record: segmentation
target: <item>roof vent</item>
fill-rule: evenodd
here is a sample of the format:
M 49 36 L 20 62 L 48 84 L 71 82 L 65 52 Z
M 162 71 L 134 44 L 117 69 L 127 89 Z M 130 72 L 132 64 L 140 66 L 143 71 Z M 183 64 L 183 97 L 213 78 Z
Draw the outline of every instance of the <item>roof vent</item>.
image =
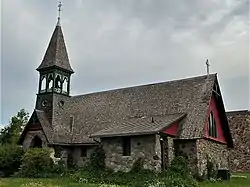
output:
M 152 116 L 151 121 L 153 124 L 154 122 L 154 118 Z

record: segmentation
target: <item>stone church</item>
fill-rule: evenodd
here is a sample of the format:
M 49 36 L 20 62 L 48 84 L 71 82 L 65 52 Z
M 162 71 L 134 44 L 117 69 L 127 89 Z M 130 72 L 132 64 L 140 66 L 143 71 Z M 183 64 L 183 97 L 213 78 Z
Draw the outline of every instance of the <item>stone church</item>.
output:
M 191 166 L 201 175 L 206 173 L 207 163 L 209 159 L 222 170 L 229 170 L 229 148 L 233 148 L 233 143 L 218 81 L 217 74 L 210 74 L 178 80 L 157 83 L 100 92 L 75 96 L 70 95 L 71 76 L 74 72 L 70 64 L 61 25 L 58 21 L 43 59 L 37 70 L 40 76 L 35 108 L 19 139 L 19 144 L 25 148 L 36 147 L 53 147 L 56 151 L 56 156 L 66 161 L 71 158 L 76 165 L 83 166 L 87 162 L 94 147 L 102 146 L 106 155 L 105 163 L 107 167 L 115 170 L 128 171 L 139 157 L 144 159 L 144 168 L 159 171 L 168 167 L 174 156 L 180 154 L 186 156 Z

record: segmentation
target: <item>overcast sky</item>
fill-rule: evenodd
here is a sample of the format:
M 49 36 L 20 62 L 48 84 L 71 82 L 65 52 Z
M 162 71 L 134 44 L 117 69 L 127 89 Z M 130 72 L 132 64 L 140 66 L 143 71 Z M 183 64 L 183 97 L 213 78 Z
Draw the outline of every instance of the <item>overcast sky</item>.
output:
M 250 109 L 250 94 L 249 30 L 249 0 L 148 0 L 64 0 L 61 22 L 72 67 L 75 72 L 71 81 L 71 95 L 80 94 L 123 87 L 177 79 L 206 74 L 205 59 L 209 59 L 211 66 L 211 72 L 217 72 L 226 110 Z M 56 23 L 57 15 L 57 0 L 36 1 L 32 0 L 3 0 L 1 22 L 1 108 L 0 125 L 8 124 L 10 117 L 16 114 L 21 108 L 25 108 L 30 114 L 33 110 L 38 86 L 38 72 L 35 70 L 41 62 Z

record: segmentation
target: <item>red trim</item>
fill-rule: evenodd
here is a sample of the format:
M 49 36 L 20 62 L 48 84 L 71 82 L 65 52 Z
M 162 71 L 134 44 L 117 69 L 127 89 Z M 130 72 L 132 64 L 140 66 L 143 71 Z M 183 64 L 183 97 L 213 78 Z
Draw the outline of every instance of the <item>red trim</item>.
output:
M 168 128 L 163 131 L 163 133 L 169 135 L 176 136 L 177 131 L 178 127 L 178 122 L 173 123 L 169 128 Z
M 222 125 L 222 120 L 220 118 L 219 111 L 217 105 L 216 100 L 214 96 L 212 96 L 207 114 L 205 128 L 204 137 L 208 139 L 209 139 L 222 143 L 226 144 L 227 143 L 226 140 L 223 130 Z M 208 129 L 209 125 L 209 118 L 210 112 L 214 112 L 213 113 L 215 119 L 217 132 L 217 136 L 216 138 L 209 136 Z

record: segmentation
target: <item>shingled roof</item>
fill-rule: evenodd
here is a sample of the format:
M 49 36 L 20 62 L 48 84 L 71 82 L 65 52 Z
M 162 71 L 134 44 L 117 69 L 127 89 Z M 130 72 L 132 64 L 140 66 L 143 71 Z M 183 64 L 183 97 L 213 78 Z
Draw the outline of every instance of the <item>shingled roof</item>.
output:
M 57 24 L 53 33 L 49 44 L 44 57 L 41 64 L 40 65 L 37 69 L 38 71 L 49 68 L 50 67 L 55 67 L 53 66 L 69 71 L 67 72 L 73 73 L 73 71 L 70 65 L 68 56 L 62 30 L 61 26 Z
M 90 136 L 93 137 L 108 137 L 113 136 L 111 137 L 118 136 L 125 136 L 138 135 L 155 134 L 160 132 L 174 123 L 181 119 L 186 115 L 184 114 L 173 114 L 169 115 L 161 116 L 148 117 L 134 118 L 126 120 L 119 122 L 114 122 L 107 128 L 97 132 Z
M 136 118 L 140 118 L 144 116 L 150 117 L 155 116 L 167 116 L 173 114 L 187 114 L 178 129 L 178 138 L 183 139 L 191 139 L 202 138 L 204 134 L 205 122 L 208 108 L 211 97 L 214 84 L 217 80 L 216 74 L 210 74 L 208 77 L 207 75 L 178 80 L 139 86 L 88 94 L 70 97 L 64 97 L 59 95 L 54 98 L 54 102 L 52 122 L 54 131 L 54 142 L 57 143 L 70 144 L 87 143 L 96 143 L 90 136 L 99 131 L 102 132 L 103 129 L 111 129 L 113 123 L 119 125 L 119 122 L 129 120 Z M 63 107 L 57 104 L 62 100 L 65 102 Z M 131 124 L 125 123 L 131 127 Z M 126 128 L 127 132 L 130 128 Z M 137 130 L 142 132 L 142 129 Z M 116 129 L 119 130 L 118 126 Z

